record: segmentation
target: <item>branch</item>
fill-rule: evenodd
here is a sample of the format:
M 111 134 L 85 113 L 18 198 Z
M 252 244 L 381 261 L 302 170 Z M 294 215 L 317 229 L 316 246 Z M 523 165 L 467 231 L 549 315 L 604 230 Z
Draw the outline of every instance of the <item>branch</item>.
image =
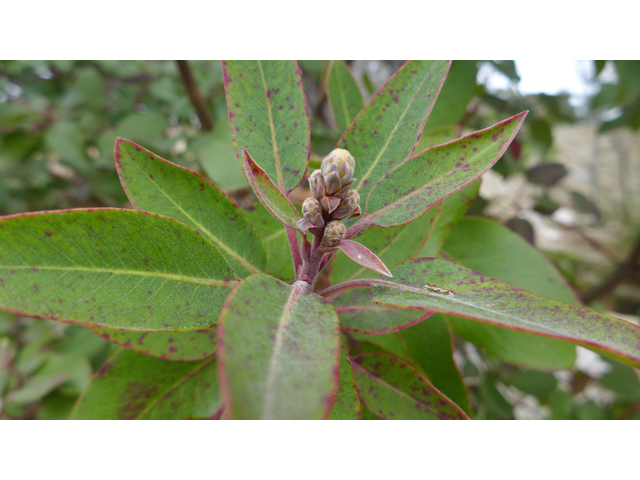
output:
M 637 239 L 627 260 L 616 268 L 612 274 L 600 285 L 588 291 L 581 294 L 581 300 L 587 305 L 594 300 L 610 292 L 621 283 L 629 281 L 640 283 L 640 235 Z
M 181 76 L 189 97 L 193 105 L 200 120 L 202 130 L 211 131 L 213 128 L 214 123 L 212 118 L 207 109 L 194 78 L 191 70 L 186 60 L 176 60 Z

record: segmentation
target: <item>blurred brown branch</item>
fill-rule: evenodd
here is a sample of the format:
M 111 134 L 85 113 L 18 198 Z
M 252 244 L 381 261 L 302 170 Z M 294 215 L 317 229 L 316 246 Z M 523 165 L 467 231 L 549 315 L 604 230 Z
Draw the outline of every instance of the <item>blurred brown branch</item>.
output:
M 186 60 L 176 60 L 181 76 L 189 97 L 193 105 L 200 120 L 202 130 L 211 131 L 214 124 L 213 119 L 207 109 L 189 65 Z

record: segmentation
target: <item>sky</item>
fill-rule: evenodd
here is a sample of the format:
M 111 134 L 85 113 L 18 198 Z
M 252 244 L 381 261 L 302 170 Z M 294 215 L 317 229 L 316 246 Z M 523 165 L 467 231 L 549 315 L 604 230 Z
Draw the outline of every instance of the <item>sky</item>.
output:
M 521 79 L 517 86 L 518 92 L 523 95 L 541 93 L 553 95 L 564 93 L 570 93 L 570 103 L 574 106 L 583 105 L 588 97 L 597 92 L 598 87 L 593 81 L 595 72 L 593 62 L 589 60 L 532 59 L 530 60 L 515 60 L 517 72 Z M 486 85 L 490 91 L 509 90 L 511 81 L 502 73 L 487 65 L 482 67 L 478 74 L 478 80 Z M 599 76 L 601 80 L 615 81 L 615 71 L 608 65 Z

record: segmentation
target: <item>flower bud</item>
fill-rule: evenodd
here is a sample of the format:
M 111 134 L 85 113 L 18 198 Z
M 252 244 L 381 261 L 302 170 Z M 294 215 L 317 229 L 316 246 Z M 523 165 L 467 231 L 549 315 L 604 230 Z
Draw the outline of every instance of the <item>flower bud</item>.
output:
M 346 233 L 346 226 L 341 221 L 335 220 L 328 223 L 324 231 L 324 235 L 322 241 L 322 245 L 330 247 L 334 247 L 338 245 L 344 238 Z
M 356 209 L 359 205 L 360 199 L 359 193 L 355 190 L 350 190 L 347 194 L 344 199 L 341 200 L 340 204 L 337 209 L 333 213 L 332 218 L 338 220 L 346 218 L 350 216 Z
M 322 216 L 322 208 L 320 202 L 316 199 L 312 197 L 308 197 L 303 203 L 302 207 L 302 211 L 304 218 L 308 220 L 312 224 L 320 228 L 324 226 L 324 220 Z
M 324 180 L 322 175 L 321 170 L 315 170 L 309 177 L 308 179 L 312 195 L 318 200 L 325 196 L 326 190 Z
M 338 148 L 333 151 L 323 159 L 321 166 L 321 172 L 325 182 L 326 194 L 333 195 L 343 188 L 352 181 L 354 172 L 355 161 L 352 155 L 346 150 Z

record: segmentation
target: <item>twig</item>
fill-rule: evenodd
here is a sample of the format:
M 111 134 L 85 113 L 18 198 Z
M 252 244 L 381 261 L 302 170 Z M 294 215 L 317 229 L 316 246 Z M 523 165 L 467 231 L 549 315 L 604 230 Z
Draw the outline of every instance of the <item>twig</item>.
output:
M 587 304 L 613 290 L 618 284 L 630 281 L 640 284 L 640 235 L 636 240 L 632 250 L 627 260 L 618 266 L 610 276 L 600 285 L 588 291 L 581 294 L 581 300 Z
M 213 129 L 214 122 L 204 102 L 194 78 L 191 70 L 186 60 L 176 60 L 181 76 L 189 97 L 193 105 L 200 120 L 202 130 L 209 131 Z

